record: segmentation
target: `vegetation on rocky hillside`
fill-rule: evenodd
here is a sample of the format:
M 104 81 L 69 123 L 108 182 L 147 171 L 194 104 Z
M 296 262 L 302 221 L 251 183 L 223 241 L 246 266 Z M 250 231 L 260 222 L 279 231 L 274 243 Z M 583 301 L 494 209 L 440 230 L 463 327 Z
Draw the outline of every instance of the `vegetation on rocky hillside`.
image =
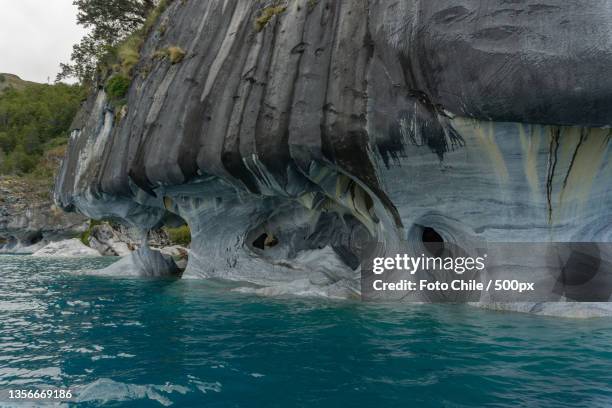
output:
M 74 77 L 81 85 L 69 85 L 61 83 L 46 85 L 24 81 L 12 74 L 0 74 L 0 175 L 6 179 L 19 177 L 34 183 L 41 181 L 48 187 L 65 152 L 70 124 L 91 85 L 104 86 L 114 107 L 119 108 L 123 106 L 134 74 L 133 70 L 140 58 L 140 51 L 146 37 L 156 24 L 161 14 L 172 0 L 74 0 L 79 12 L 77 17 L 79 24 L 92 30 L 80 43 L 75 45 L 71 63 L 63 65 L 57 80 Z M 184 52 L 178 48 L 171 50 L 169 57 L 173 63 L 178 63 L 184 56 Z
M 9 89 L 21 90 L 28 85 L 35 84 L 28 81 L 23 80 L 16 75 L 5 73 L 0 73 L 0 95 L 5 91 Z
M 72 120 L 90 90 L 104 87 L 109 97 L 110 105 L 120 112 L 124 106 L 132 80 L 137 73 L 135 68 L 140 59 L 141 49 L 147 37 L 156 26 L 160 34 L 164 36 L 165 26 L 158 27 L 158 19 L 172 0 L 74 0 L 79 10 L 78 20 L 81 25 L 91 29 L 89 34 L 75 47 L 71 63 L 63 65 L 55 85 L 46 85 L 24 81 L 12 74 L 0 74 L 0 193 L 0 206 L 7 200 L 12 203 L 16 200 L 24 205 L 23 210 L 34 202 L 50 205 L 51 193 L 54 177 L 65 154 Z M 188 245 L 191 237 L 188 226 L 155 231 L 156 237 L 162 237 L 164 245 L 175 244 Z M 186 54 L 180 47 L 170 46 L 158 52 L 160 58 L 166 58 L 173 64 L 181 63 Z M 92 229 L 102 222 L 92 220 L 88 229 L 78 236 L 87 246 Z M 59 81 L 70 77 L 78 80 L 78 85 L 68 85 Z
M 61 64 L 62 70 L 58 76 L 58 80 L 72 77 L 78 80 L 81 84 L 103 84 L 106 80 L 114 75 L 120 75 L 124 77 L 131 77 L 133 69 L 140 57 L 140 50 L 147 35 L 155 24 L 161 14 L 172 0 L 76 0 L 75 4 L 80 12 L 77 17 L 78 23 L 91 30 L 78 44 L 74 45 L 70 63 Z
M 183 246 L 189 246 L 191 242 L 191 232 L 187 224 L 176 228 L 164 227 L 163 229 L 172 243 Z
M 23 175 L 37 172 L 41 174 L 51 172 L 56 165 L 57 157 L 62 155 L 67 139 L 69 127 L 85 95 L 83 88 L 79 86 L 62 84 L 48 85 L 28 83 L 19 89 L 9 88 L 0 94 L 0 174 L 8 175 Z

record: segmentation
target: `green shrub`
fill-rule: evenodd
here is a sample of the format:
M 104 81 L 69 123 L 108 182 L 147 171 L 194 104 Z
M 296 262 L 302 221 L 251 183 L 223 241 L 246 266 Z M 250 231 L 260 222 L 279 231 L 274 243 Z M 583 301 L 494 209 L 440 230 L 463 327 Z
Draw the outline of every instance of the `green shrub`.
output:
M 0 132 L 0 149 L 4 151 L 6 153 L 13 151 L 17 144 L 17 139 L 6 132 Z
M 173 64 L 177 64 L 181 62 L 184 58 L 186 54 L 184 50 L 182 48 L 175 46 L 170 46 L 172 47 L 168 47 L 168 51 L 170 62 Z
M 161 0 L 155 9 L 154 9 L 146 20 L 142 29 L 144 35 L 147 35 L 153 27 L 157 22 L 159 18 L 172 2 L 174 0 Z
M 255 21 L 255 28 L 257 32 L 262 31 L 268 23 L 273 17 L 282 13 L 286 11 L 286 6 L 279 5 L 275 6 L 268 7 L 263 10 L 261 14 Z
M 38 162 L 38 157 L 35 155 L 29 154 L 19 145 L 15 150 L 6 156 L 2 165 L 2 173 L 9 174 L 24 175 L 34 170 Z
M 132 79 L 135 73 L 134 69 L 140 60 L 142 47 L 146 39 L 162 14 L 173 0 L 161 0 L 145 21 L 142 27 L 138 29 L 115 45 L 106 47 L 105 54 L 98 61 L 97 72 L 104 78 L 120 75 L 127 78 Z
M 83 244 L 87 246 L 89 246 L 89 239 L 93 230 L 94 226 L 100 225 L 104 222 L 98 220 L 90 219 L 88 229 L 81 234 L 80 239 Z
M 4 74 L 0 74 L 0 83 L 2 83 L 6 82 L 6 76 Z
M 138 32 L 127 37 L 118 47 L 118 51 L 117 52 L 119 60 L 120 70 L 123 75 L 127 77 L 132 77 L 133 70 L 139 61 L 140 57 L 140 50 L 144 41 L 143 36 Z
M 56 148 L 60 147 L 64 147 L 66 146 L 68 142 L 68 138 L 62 136 L 60 137 L 54 138 L 48 141 L 43 145 L 43 149 L 45 152 L 56 149 Z
M 191 233 L 190 229 L 188 225 L 184 225 L 177 228 L 163 227 L 168 236 L 170 240 L 173 244 L 177 244 L 183 246 L 188 246 L 191 242 Z
M 114 101 L 118 101 L 123 99 L 127 95 L 131 82 L 129 78 L 125 76 L 120 74 L 116 74 L 110 78 L 107 82 L 106 87 L 106 91 L 110 99 Z
M 176 46 L 169 46 L 169 47 L 158 50 L 153 54 L 153 58 L 157 58 L 162 59 L 167 58 L 173 64 L 177 64 L 183 61 L 187 53 L 180 47 Z

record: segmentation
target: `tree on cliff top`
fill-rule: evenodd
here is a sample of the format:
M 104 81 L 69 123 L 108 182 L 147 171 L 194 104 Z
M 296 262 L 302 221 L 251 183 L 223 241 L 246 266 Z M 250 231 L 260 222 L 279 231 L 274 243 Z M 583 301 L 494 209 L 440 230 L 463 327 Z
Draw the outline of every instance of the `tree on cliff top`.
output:
M 73 4 L 78 7 L 79 11 L 77 18 L 78 23 L 87 28 L 93 28 L 93 34 L 98 38 L 111 42 L 130 34 L 143 24 L 150 13 L 156 7 L 156 2 L 152 0 L 75 0 Z
M 74 45 L 70 63 L 60 65 L 61 71 L 58 75 L 57 80 L 73 77 L 83 84 L 94 82 L 98 64 L 110 50 L 121 41 L 144 25 L 147 18 L 157 5 L 160 0 L 74 0 L 73 4 L 78 7 L 77 23 L 91 30 L 79 43 Z

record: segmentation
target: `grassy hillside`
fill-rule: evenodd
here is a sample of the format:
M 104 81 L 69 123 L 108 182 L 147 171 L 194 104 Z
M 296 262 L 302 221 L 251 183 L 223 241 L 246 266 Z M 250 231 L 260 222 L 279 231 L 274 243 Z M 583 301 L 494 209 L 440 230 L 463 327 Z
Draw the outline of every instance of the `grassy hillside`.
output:
M 36 84 L 33 82 L 25 81 L 15 75 L 11 74 L 4 73 L 0 73 L 0 94 L 2 94 L 5 90 L 10 89 L 20 90 L 24 89 L 27 85 L 31 85 Z
M 4 87 L 0 95 L 0 175 L 24 176 L 25 175 L 49 177 L 52 171 L 47 167 L 56 161 L 48 158 L 57 156 L 62 150 L 68 139 L 68 131 L 72 120 L 85 96 L 83 88 L 75 85 L 57 84 L 53 85 L 39 84 L 23 81 L 13 75 L 3 74 L 0 78 L 4 77 Z

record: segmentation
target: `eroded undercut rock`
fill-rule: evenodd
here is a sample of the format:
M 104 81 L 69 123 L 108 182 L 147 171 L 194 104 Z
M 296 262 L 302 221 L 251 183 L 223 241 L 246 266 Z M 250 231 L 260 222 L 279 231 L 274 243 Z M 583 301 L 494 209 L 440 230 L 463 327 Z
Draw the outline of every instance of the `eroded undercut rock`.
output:
M 103 89 L 92 94 L 74 123 L 70 144 L 55 190 L 55 201 L 65 209 L 77 210 L 93 218 L 109 217 L 147 231 L 179 215 L 193 232 L 186 277 L 218 277 L 269 286 L 281 294 L 280 284 L 333 296 L 358 296 L 361 251 L 368 242 L 378 242 L 391 253 L 401 239 L 420 245 L 433 238 L 468 248 L 478 242 L 527 242 L 612 241 L 612 170 L 610 156 L 612 113 L 612 79 L 607 73 L 612 60 L 612 17 L 606 1 L 543 2 L 461 1 L 288 1 L 262 24 L 256 23 L 269 5 L 262 1 L 174 1 L 158 22 L 165 30 L 153 30 L 143 47 L 128 96 L 127 113 L 119 119 Z M 185 53 L 180 63 L 154 57 L 157 51 L 176 45 Z

